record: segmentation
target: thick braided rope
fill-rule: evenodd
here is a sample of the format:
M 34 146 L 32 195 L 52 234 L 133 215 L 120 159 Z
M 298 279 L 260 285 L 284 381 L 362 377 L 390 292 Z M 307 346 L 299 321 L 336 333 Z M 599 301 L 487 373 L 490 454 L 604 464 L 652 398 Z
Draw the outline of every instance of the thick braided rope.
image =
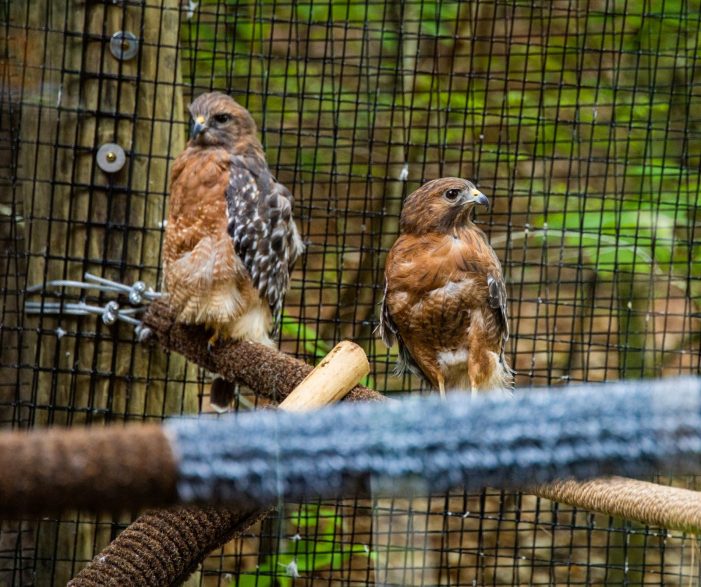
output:
M 209 551 L 242 531 L 263 512 L 260 508 L 282 496 L 288 499 L 364 494 L 405 496 L 445 489 L 462 483 L 469 488 L 492 486 L 522 486 L 565 476 L 585 477 L 605 473 L 649 475 L 662 467 L 675 472 L 698 471 L 701 452 L 701 383 L 696 379 L 624 383 L 559 390 L 556 397 L 545 391 L 532 391 L 511 401 L 485 397 L 470 401 L 464 396 L 452 396 L 446 403 L 434 398 L 417 398 L 380 405 L 338 406 L 307 415 L 262 412 L 219 420 L 173 421 L 166 426 L 176 455 L 179 500 L 236 500 L 237 510 L 186 507 L 143 515 L 75 578 L 71 585 L 168 585 L 181 583 Z M 699 531 L 701 501 L 695 492 L 617 478 L 581 482 L 561 481 L 536 487 L 535 494 L 585 508 L 668 527 Z
M 682 488 L 670 487 L 662 487 L 656 484 L 627 478 L 611 477 L 583 481 L 565 480 L 535 487 L 533 492 L 542 497 L 582 509 L 604 513 L 630 520 L 641 521 L 648 525 L 696 533 L 701 530 L 701 493 Z
M 166 423 L 178 463 L 178 495 L 183 502 L 221 502 L 263 506 L 281 499 L 292 501 L 354 495 L 372 490 L 378 496 L 423 494 L 462 486 L 469 490 L 491 487 L 523 487 L 565 478 L 584 479 L 608 474 L 647 478 L 663 468 L 678 473 L 699 471 L 701 460 L 701 379 L 688 378 L 656 381 L 622 382 L 602 385 L 576 386 L 557 391 L 533 390 L 512 399 L 486 395 L 471 399 L 464 394 L 454 394 L 444 401 L 437 397 L 411 397 L 398 402 L 331 406 L 309 414 L 264 411 L 219 419 L 176 420 Z
M 181 507 L 168 510 L 146 512 L 127 528 L 68 584 L 72 587 L 137 587 L 148 586 L 159 587 L 182 584 L 205 556 L 224 543 L 239 535 L 266 514 L 267 510 L 226 509 L 210 507 Z
M 96 511 L 107 508 L 113 511 L 129 509 L 135 504 L 142 508 L 174 503 L 176 499 L 177 466 L 174 460 L 171 445 L 161 426 L 150 424 L 133 425 L 66 429 L 57 428 L 28 431 L 3 431 L 0 435 L 0 517 L 56 513 L 71 508 L 80 508 Z
M 208 351 L 208 341 L 210 334 L 202 327 L 175 323 L 173 311 L 163 300 L 152 303 L 144 317 L 143 324 L 150 329 L 158 343 L 170 350 L 178 352 L 194 363 L 231 381 L 238 381 L 255 390 L 258 395 L 280 402 L 313 370 L 310 365 L 267 346 L 251 342 L 221 341 L 212 351 Z M 383 395 L 358 384 L 348 394 L 344 400 L 357 401 L 380 401 L 385 399 Z

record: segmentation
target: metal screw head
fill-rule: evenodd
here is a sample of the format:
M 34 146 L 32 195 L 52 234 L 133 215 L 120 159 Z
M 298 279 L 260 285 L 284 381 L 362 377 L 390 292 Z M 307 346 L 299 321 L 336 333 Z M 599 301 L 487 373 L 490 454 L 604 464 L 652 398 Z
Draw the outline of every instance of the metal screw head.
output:
M 138 342 L 142 343 L 147 341 L 151 337 L 152 333 L 151 329 L 143 325 L 143 323 L 135 327 L 135 331 L 137 338 Z
M 96 157 L 96 161 L 99 167 L 106 173 L 114 173 L 122 169 L 126 161 L 126 156 L 124 151 L 120 145 L 113 143 L 106 143 L 99 148 Z
M 134 58 L 138 51 L 139 46 L 138 39 L 134 34 L 129 31 L 117 31 L 112 36 L 110 40 L 110 52 L 116 59 L 123 60 L 128 60 Z
M 136 281 L 133 285 L 129 294 L 129 299 L 130 303 L 135 305 L 140 304 L 143 300 L 143 294 L 146 289 L 145 283 L 141 281 Z
M 110 325 L 114 324 L 117 320 L 117 316 L 119 309 L 119 305 L 113 301 L 109 301 L 106 305 L 102 315 L 102 320 L 105 325 Z

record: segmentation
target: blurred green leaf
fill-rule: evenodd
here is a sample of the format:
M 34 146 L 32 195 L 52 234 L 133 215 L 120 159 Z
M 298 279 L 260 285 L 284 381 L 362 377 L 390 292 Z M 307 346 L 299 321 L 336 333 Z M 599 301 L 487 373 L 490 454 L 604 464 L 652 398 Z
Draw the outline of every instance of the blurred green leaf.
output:
M 287 571 L 292 564 L 300 574 L 306 574 L 321 570 L 340 570 L 352 555 L 372 556 L 367 546 L 359 544 L 346 544 L 336 539 L 342 531 L 343 520 L 332 507 L 309 505 L 303 505 L 290 519 L 290 524 L 301 532 L 294 539 L 288 540 L 286 549 L 265 559 L 254 574 L 242 574 L 230 585 L 242 587 L 252 587 L 256 585 L 265 587 L 278 585 L 284 587 L 294 584 Z
M 281 324 L 281 332 L 284 337 L 302 342 L 305 352 L 317 359 L 323 358 L 331 349 L 324 341 L 320 339 L 316 331 L 293 317 L 283 313 Z

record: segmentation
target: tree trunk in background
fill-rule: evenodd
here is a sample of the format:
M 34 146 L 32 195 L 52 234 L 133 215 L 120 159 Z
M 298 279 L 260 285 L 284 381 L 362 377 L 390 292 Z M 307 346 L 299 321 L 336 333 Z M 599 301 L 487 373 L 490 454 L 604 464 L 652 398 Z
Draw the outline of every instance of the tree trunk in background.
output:
M 0 11 L 5 36 L 0 41 L 0 280 L 0 402 L 0 428 L 16 426 L 18 418 L 18 383 L 20 375 L 19 344 L 22 309 L 19 292 L 25 270 L 24 247 L 24 222 L 20 190 L 16 182 L 16 148 L 18 133 L 18 113 L 21 83 L 16 70 L 9 62 L 10 38 L 6 7 Z M 0 522 L 0 586 L 31 584 L 31 571 L 26 564 L 33 554 L 34 546 L 31 523 L 10 520 Z
M 143 3 L 77 2 L 66 0 L 42 0 L 13 3 L 11 16 L 17 38 L 13 57 L 23 76 L 20 162 L 24 193 L 28 286 L 55 279 L 81 279 L 86 270 L 127 284 L 142 278 L 149 286 L 158 287 L 159 256 L 170 160 L 185 144 L 184 124 L 171 124 L 184 116 L 178 61 L 179 3 L 175 0 L 147 0 Z M 132 329 L 122 325 L 108 328 L 96 317 L 25 317 L 22 364 L 34 367 L 24 370 L 20 396 L 25 407 L 18 420 L 24 426 L 88 424 L 197 411 L 197 392 L 192 382 L 197 371 L 178 356 L 170 357 L 146 346 L 132 347 Z M 111 517 L 97 527 L 94 517 L 75 514 L 58 521 L 42 521 L 37 529 L 36 582 L 40 585 L 62 585 L 112 537 Z M 97 167 L 95 154 L 103 143 L 118 143 L 126 153 L 126 165 L 110 176 Z M 118 60 L 110 51 L 110 39 L 116 31 L 131 31 L 140 41 L 136 55 L 130 60 Z M 71 406 L 89 408 L 76 413 Z M 73 298 L 75 290 L 64 291 Z

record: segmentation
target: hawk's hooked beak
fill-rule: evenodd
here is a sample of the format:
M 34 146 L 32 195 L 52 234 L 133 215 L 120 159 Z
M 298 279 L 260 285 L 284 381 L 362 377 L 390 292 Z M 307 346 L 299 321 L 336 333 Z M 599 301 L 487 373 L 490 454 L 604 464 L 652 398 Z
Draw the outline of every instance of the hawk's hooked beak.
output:
M 200 115 L 193 119 L 191 123 L 190 134 L 190 138 L 194 140 L 198 138 L 200 134 L 204 132 L 207 128 L 206 121 L 204 117 Z
M 465 204 L 471 204 L 480 205 L 486 207 L 489 211 L 490 207 L 490 202 L 488 198 L 482 193 L 479 190 L 473 189 L 465 196 L 467 196 L 464 201 Z

